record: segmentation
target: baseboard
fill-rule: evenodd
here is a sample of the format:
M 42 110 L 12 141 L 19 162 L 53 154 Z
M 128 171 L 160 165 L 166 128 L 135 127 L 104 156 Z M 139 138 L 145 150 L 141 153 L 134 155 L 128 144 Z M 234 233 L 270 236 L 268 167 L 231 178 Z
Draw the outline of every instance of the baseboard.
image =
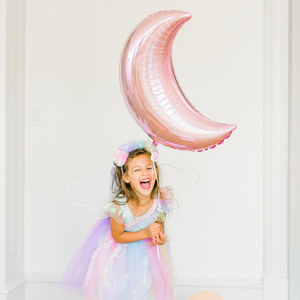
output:
M 249 289 L 263 289 L 263 282 L 262 278 L 221 278 L 199 277 L 180 277 L 174 282 L 175 287 L 196 287 L 203 288 L 207 287 L 212 288 L 226 288 Z M 59 283 L 60 280 L 63 274 L 55 273 L 26 273 L 26 281 L 32 283 Z
M 260 278 L 220 278 L 198 277 L 178 277 L 178 279 L 175 283 L 175 286 L 182 287 L 195 287 L 226 288 L 249 289 L 263 289 L 263 280 Z
M 174 284 L 174 300 L 187 300 L 195 294 L 203 290 L 208 290 L 213 291 L 221 295 L 224 300 L 263 300 L 263 280 L 260 278 L 219 278 L 197 277 L 187 277 L 179 276 Z M 48 300 L 52 299 L 63 300 L 69 299 L 66 294 L 59 294 L 58 289 L 58 285 L 63 274 L 55 273 L 26 273 L 26 279 L 28 284 L 27 295 L 27 299 L 38 299 L 46 294 L 50 297 L 43 299 Z M 283 300 L 279 298 L 275 298 L 271 300 Z
M 0 291 L 0 296 L 6 296 L 22 285 L 25 284 L 26 280 L 26 278 L 25 276 L 21 276 L 13 280 L 6 285 L 6 290 L 4 291 Z
M 264 278 L 264 283 L 263 281 L 264 289 L 264 300 L 272 300 L 277 299 L 284 300 L 288 300 L 288 278 Z

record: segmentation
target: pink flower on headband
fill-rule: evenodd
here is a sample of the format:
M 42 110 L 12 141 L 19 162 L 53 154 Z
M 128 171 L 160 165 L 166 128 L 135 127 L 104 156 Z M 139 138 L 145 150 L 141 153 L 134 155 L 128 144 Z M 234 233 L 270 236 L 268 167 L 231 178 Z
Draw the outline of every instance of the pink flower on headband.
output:
M 158 152 L 156 149 L 157 144 L 158 146 L 158 142 L 149 140 L 137 139 L 138 140 L 133 140 L 121 145 L 116 151 L 114 155 L 114 162 L 117 166 L 122 167 L 126 162 L 128 158 L 129 153 L 134 150 L 136 149 L 140 149 L 144 148 L 151 153 L 151 161 L 156 162 L 158 158 Z
M 128 153 L 123 152 L 121 149 L 117 149 L 117 150 L 114 155 L 114 161 L 116 165 L 120 167 L 124 165 L 126 162 L 128 157 Z

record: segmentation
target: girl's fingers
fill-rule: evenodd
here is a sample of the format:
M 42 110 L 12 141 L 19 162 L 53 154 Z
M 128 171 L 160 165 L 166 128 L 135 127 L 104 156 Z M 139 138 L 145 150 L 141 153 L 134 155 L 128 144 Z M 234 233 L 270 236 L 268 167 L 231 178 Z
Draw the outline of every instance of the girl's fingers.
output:
M 160 238 L 158 234 L 156 237 L 155 235 L 156 242 L 159 242 L 160 240 Z
M 153 230 L 152 233 L 153 237 L 155 235 L 158 235 L 160 231 L 158 230 Z
M 164 243 L 165 241 L 165 235 L 164 234 L 160 232 L 158 236 L 157 237 L 157 241 L 156 239 L 158 245 L 159 243 L 160 245 Z

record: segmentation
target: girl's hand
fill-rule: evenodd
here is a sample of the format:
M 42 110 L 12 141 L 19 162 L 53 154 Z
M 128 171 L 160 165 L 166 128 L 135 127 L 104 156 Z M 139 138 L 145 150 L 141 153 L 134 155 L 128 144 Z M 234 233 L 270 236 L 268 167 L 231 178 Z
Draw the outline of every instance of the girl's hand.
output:
M 158 243 L 158 239 L 160 243 L 159 244 L 161 245 L 165 242 L 165 238 L 161 240 L 160 236 L 159 235 L 159 234 L 163 234 L 165 237 L 164 232 L 164 229 L 162 225 L 163 224 L 156 222 L 158 223 L 154 223 L 149 226 L 150 227 L 152 225 L 157 224 L 159 226 L 159 230 L 158 234 L 157 234 L 153 236 L 152 237 L 152 242 L 149 242 L 150 247 L 151 246 L 155 246 L 154 245 L 158 244 Z
M 148 243 L 150 244 L 148 245 L 153 246 L 157 244 L 156 237 L 153 237 L 152 240 L 153 241 Z
M 156 241 L 158 245 L 163 245 L 166 241 L 166 237 L 164 233 L 160 232 L 158 236 L 157 238 L 156 236 Z
M 148 238 L 153 238 L 157 235 L 159 234 L 160 230 L 160 224 L 158 223 L 154 223 L 150 224 L 146 230 L 146 235 L 147 233 Z
M 152 242 L 149 242 L 149 245 L 152 246 L 157 245 L 155 244 L 159 245 L 163 245 L 166 241 L 166 237 L 164 233 L 160 232 L 158 235 L 152 238 Z

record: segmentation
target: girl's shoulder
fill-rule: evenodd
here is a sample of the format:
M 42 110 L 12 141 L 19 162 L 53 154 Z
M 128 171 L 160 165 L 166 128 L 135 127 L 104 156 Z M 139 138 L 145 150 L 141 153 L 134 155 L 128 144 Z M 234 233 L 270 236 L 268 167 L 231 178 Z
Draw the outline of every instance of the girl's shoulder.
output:
M 104 204 L 102 208 L 104 214 L 108 216 L 108 217 L 112 217 L 116 222 L 120 223 L 124 223 L 123 215 L 124 215 L 126 205 L 126 199 L 124 198 L 120 198 L 116 200 L 111 200 Z
M 158 201 L 157 210 L 161 212 L 163 212 L 168 215 L 169 214 L 170 214 L 172 210 L 172 205 L 170 204 L 172 204 L 170 200 L 165 200 L 161 198 Z
M 161 188 L 160 192 L 160 196 L 157 209 L 162 212 L 166 214 L 166 215 L 170 215 L 175 211 L 178 206 L 178 202 L 176 198 L 173 194 L 172 191 L 171 187 L 164 187 L 166 188 Z

